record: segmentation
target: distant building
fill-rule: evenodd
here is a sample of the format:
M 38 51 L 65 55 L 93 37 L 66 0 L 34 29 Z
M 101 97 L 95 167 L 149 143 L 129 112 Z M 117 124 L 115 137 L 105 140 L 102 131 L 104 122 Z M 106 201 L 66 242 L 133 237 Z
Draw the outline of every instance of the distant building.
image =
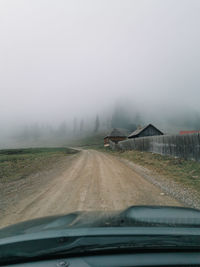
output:
M 111 141 L 115 143 L 119 143 L 117 142 L 122 141 L 126 139 L 127 139 L 127 137 L 124 132 L 123 132 L 118 129 L 114 128 L 108 135 L 104 137 L 104 146 L 109 146 L 109 141 Z
M 163 135 L 163 132 L 162 132 L 154 126 L 151 124 L 148 125 L 144 127 L 140 127 L 129 135 L 128 137 L 129 139 L 134 138 L 142 137 L 153 136 Z
M 191 131 L 180 131 L 179 134 L 182 135 L 187 134 L 200 133 L 200 129 L 199 131 L 193 130 Z

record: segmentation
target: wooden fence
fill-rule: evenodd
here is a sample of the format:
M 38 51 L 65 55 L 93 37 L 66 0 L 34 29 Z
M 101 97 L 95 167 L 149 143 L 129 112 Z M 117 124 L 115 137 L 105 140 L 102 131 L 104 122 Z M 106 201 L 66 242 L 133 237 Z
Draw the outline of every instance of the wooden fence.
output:
M 163 155 L 168 155 L 185 159 L 200 161 L 200 136 L 199 132 L 194 134 L 178 135 L 167 135 L 147 137 L 131 139 L 119 142 L 116 146 L 115 144 L 110 144 L 112 149 L 129 150 L 133 150 L 146 151 L 156 153 Z

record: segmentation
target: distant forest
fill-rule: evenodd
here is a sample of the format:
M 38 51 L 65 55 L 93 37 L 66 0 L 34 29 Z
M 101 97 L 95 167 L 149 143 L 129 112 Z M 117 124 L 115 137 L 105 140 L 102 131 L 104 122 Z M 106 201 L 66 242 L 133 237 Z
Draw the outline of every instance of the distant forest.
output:
M 26 146 L 30 144 L 30 146 L 44 144 L 45 145 L 51 143 L 56 145 L 59 144 L 65 144 L 66 140 L 70 140 L 98 134 L 99 133 L 105 134 L 113 128 L 127 129 L 130 132 L 135 130 L 139 125 L 143 126 L 151 122 L 166 133 L 177 133 L 181 130 L 200 130 L 200 114 L 193 112 L 188 112 L 184 114 L 175 115 L 172 117 L 167 118 L 167 115 L 164 118 L 160 117 L 156 121 L 155 116 L 151 116 L 150 119 L 140 111 L 135 110 L 129 106 L 119 104 L 114 107 L 112 112 L 108 114 L 96 114 L 92 119 L 72 117 L 71 121 L 64 120 L 56 125 L 48 123 L 29 123 L 19 127 L 6 135 L 6 141 L 2 136 L 0 139 L 0 146 L 8 141 L 9 144 L 16 143 L 18 146 L 22 144 Z

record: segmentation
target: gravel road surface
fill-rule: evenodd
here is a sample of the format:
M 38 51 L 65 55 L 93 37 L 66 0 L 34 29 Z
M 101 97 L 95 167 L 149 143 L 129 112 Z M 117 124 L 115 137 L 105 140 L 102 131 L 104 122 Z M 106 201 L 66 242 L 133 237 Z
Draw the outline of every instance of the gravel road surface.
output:
M 153 184 L 117 158 L 111 155 L 93 150 L 84 150 L 77 154 L 66 158 L 56 169 L 45 172 L 42 172 L 24 179 L 10 183 L 0 185 L 0 227 L 22 221 L 45 216 L 66 213 L 81 210 L 117 210 L 125 208 L 132 205 L 166 205 L 181 206 L 181 204 L 176 200 L 162 192 L 160 188 Z

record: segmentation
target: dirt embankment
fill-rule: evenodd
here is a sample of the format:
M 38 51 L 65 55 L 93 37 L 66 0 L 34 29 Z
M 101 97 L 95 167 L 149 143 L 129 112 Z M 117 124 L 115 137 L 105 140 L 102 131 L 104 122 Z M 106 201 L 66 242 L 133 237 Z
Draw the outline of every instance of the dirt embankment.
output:
M 181 204 L 176 200 L 169 196 L 160 189 L 117 158 L 108 154 L 92 150 L 83 150 L 78 154 L 68 157 L 60 163 L 57 167 L 49 171 L 41 172 L 25 179 L 6 184 L 0 185 L 0 225 L 1 227 L 18 222 L 34 218 L 63 213 L 67 213 L 79 210 L 117 210 L 125 208 L 132 205 L 171 205 L 180 206 Z

